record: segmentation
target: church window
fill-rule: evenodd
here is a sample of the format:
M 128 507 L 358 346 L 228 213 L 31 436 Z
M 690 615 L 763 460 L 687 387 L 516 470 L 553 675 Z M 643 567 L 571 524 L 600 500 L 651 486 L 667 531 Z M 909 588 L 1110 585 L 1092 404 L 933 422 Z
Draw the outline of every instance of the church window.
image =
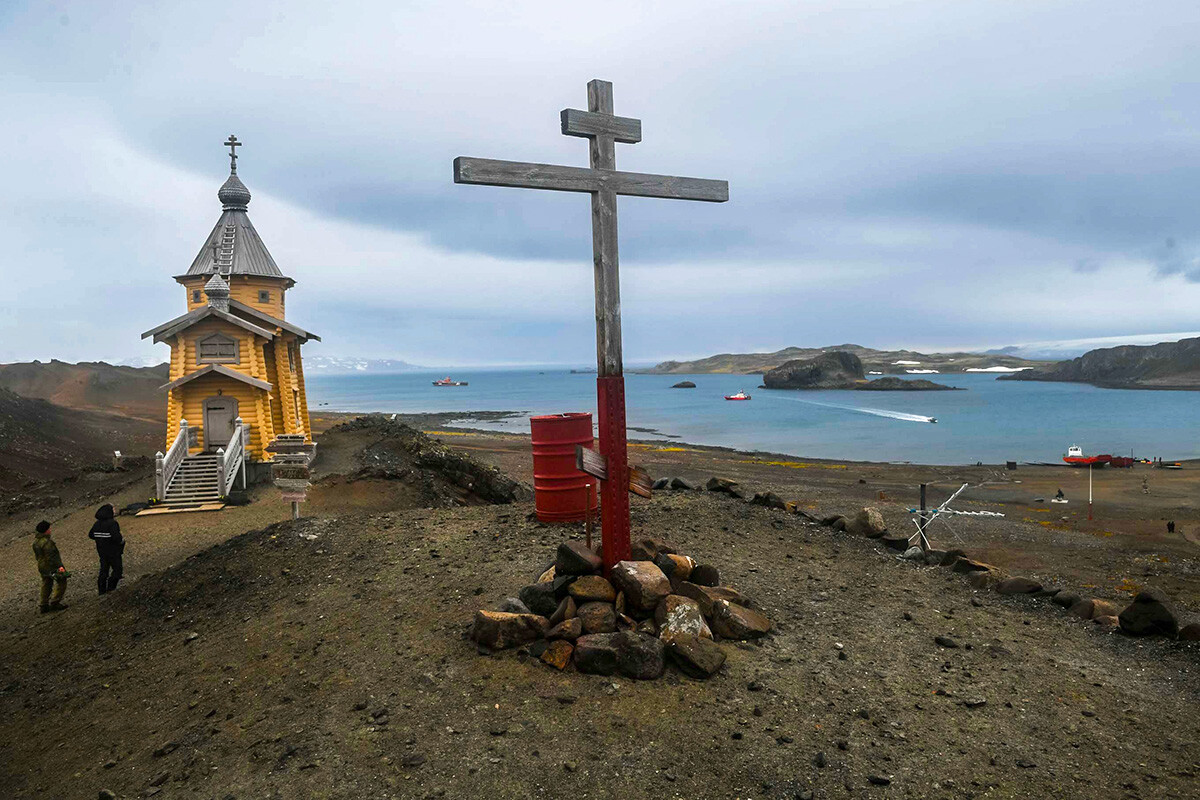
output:
M 270 292 L 267 290 L 260 290 L 258 293 L 258 299 L 259 303 L 266 304 L 271 303 Z
M 192 303 L 198 304 L 202 302 L 201 290 L 195 288 L 192 292 Z
M 239 363 L 238 341 L 218 333 L 214 333 L 198 340 L 197 345 L 197 363 Z
M 288 343 L 288 358 L 290 371 L 294 373 L 296 370 L 296 347 L 295 343 Z

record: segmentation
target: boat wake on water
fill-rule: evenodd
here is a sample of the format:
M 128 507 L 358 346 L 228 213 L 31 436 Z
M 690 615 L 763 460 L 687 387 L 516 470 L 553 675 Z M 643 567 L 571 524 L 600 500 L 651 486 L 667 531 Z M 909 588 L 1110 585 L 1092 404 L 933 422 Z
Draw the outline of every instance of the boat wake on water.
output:
M 772 395 L 778 399 L 784 399 L 805 404 L 845 411 L 861 413 L 908 422 L 927 423 L 936 423 L 938 419 L 934 417 L 884 409 L 879 409 L 864 407 L 858 407 L 813 401 L 795 397 L 779 397 Z

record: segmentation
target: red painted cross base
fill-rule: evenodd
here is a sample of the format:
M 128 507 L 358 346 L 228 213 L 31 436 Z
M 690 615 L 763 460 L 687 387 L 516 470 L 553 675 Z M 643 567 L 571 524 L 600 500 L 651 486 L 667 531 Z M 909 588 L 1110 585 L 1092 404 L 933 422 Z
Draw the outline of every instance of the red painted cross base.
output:
M 598 377 L 597 381 L 598 401 L 598 425 L 601 454 L 606 458 L 607 480 L 601 481 L 602 555 L 605 575 L 618 562 L 629 559 L 631 554 L 631 531 L 628 489 L 629 482 L 627 458 L 625 399 L 623 375 Z

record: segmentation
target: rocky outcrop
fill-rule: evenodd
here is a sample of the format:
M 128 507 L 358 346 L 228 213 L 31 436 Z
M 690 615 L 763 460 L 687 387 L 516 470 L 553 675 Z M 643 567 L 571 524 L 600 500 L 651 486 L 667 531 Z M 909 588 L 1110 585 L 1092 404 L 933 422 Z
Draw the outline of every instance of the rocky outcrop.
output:
M 792 360 L 764 373 L 763 386 L 769 389 L 813 390 L 822 389 L 847 389 L 877 391 L 915 391 L 952 390 L 956 388 L 934 383 L 928 380 L 920 379 L 909 380 L 896 377 L 886 377 L 870 381 L 866 380 L 862 363 L 855 354 L 844 351 L 831 351 L 819 355 L 814 358 Z
M 1060 362 L 1047 368 L 1026 370 L 1003 376 L 998 380 L 1080 382 L 1111 388 L 1182 389 L 1200 390 L 1200 337 L 1148 346 L 1136 346 L 1132 345 L 1092 350 L 1077 358 Z
M 1157 634 L 1175 638 L 1179 630 L 1179 613 L 1165 593 L 1160 590 L 1151 588 L 1140 592 L 1129 606 L 1119 614 L 1120 627 L 1124 632 L 1135 635 L 1144 635 Z
M 852 388 L 865 379 L 862 363 L 856 355 L 842 351 L 834 351 L 821 354 L 813 358 L 792 360 L 764 373 L 763 381 L 765 388 L 802 390 L 825 389 L 845 389 Z
M 696 388 L 696 384 L 694 382 L 685 380 L 675 384 L 670 388 L 679 389 L 691 389 Z

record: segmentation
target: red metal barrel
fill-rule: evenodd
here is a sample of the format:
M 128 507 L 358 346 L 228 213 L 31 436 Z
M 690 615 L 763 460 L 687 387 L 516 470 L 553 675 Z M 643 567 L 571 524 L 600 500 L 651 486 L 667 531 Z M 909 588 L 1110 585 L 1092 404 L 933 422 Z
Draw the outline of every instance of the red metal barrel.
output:
M 597 506 L 595 479 L 576 468 L 576 446 L 593 447 L 592 417 L 590 413 L 565 413 L 531 417 L 535 503 L 538 520 L 545 522 L 572 522 L 584 520 L 590 510 L 594 516 Z

